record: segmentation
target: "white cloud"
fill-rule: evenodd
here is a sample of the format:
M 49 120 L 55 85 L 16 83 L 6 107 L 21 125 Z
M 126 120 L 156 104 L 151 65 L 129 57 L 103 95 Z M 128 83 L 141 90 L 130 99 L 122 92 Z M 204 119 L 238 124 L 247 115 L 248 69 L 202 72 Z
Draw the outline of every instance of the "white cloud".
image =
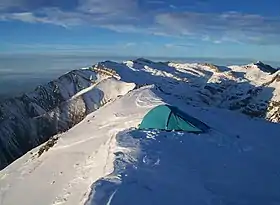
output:
M 263 17 L 259 15 L 248 15 L 235 12 L 220 14 L 197 13 L 189 12 L 183 12 L 181 13 L 166 13 L 158 14 L 155 19 L 157 23 L 166 30 L 170 29 L 174 31 L 179 35 L 194 35 L 204 40 L 213 39 L 217 39 L 213 41 L 217 41 L 219 39 L 235 39 L 236 41 L 240 41 L 259 44 L 260 43 L 266 44 L 275 43 L 280 43 L 279 32 L 280 34 L 280 19 L 275 18 Z
M 46 9 L 39 12 L 32 13 L 32 12 L 13 13 L 7 14 L 2 14 L 0 19 L 7 20 L 5 21 L 12 20 L 16 20 L 25 22 L 30 23 L 37 23 L 52 24 L 65 27 L 79 25 L 86 23 L 87 23 L 87 18 L 89 18 L 89 16 L 73 12 L 63 12 L 57 9 Z
M 230 42 L 242 42 L 254 44 L 280 44 L 280 19 L 260 16 L 261 15 L 245 14 L 234 12 L 229 12 L 220 14 L 216 13 L 182 12 L 151 11 L 142 9 L 137 0 L 78 0 L 75 9 L 69 10 L 59 7 L 58 1 L 52 0 L 37 0 L 36 4 L 30 0 L 1 0 L 0 7 L 7 8 L 15 6 L 20 6 L 23 8 L 30 8 L 30 10 L 22 12 L 8 13 L 0 12 L 0 20 L 3 21 L 13 20 L 22 21 L 30 23 L 42 23 L 53 24 L 65 27 L 84 25 L 104 28 L 119 32 L 152 34 L 152 35 L 198 39 L 215 43 Z M 164 1 L 152 0 L 148 2 L 160 4 Z M 52 7 L 58 4 L 58 7 Z
M 32 14 L 34 13 L 28 12 L 24 12 L 22 13 L 15 13 L 8 16 L 9 18 L 14 20 L 18 20 L 30 23 L 41 22 Z

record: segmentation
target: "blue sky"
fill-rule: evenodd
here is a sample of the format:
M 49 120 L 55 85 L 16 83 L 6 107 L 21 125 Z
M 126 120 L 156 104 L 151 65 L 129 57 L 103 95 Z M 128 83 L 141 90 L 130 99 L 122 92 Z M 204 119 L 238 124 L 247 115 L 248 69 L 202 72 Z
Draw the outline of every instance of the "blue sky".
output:
M 265 60 L 280 61 L 280 0 L 262 0 L 254 1 L 238 0 L 232 1 L 218 0 L 100 0 L 0 0 L 0 53 L 34 53 L 79 54 L 130 56 L 191 57 L 251 58 Z

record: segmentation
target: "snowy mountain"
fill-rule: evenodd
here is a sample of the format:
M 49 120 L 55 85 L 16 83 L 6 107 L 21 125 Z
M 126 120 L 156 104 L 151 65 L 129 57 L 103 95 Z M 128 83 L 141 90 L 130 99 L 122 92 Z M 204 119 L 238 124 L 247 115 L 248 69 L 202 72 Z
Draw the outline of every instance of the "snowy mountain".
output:
M 28 93 L 22 96 L 7 100 L 0 104 L 0 146 L 1 150 L 0 161 L 0 168 L 1 168 L 24 154 L 31 149 L 46 141 L 52 136 L 56 134 L 67 130 L 84 119 L 86 115 L 92 112 L 108 102 L 116 99 L 119 95 L 123 95 L 136 86 L 132 83 L 124 83 L 115 79 L 108 75 L 100 74 L 90 69 L 82 69 L 78 70 L 74 70 L 47 84 L 36 88 L 34 92 Z
M 0 131 L 1 165 L 4 166 L 20 156 L 24 155 L 0 172 L 0 204 L 54 204 L 87 205 L 104 204 L 222 204 L 251 205 L 262 204 L 271 205 L 280 204 L 280 194 L 278 186 L 280 182 L 279 144 L 280 140 L 278 136 L 280 125 L 268 121 L 279 122 L 279 71 L 260 62 L 242 66 L 221 66 L 205 63 L 195 63 L 153 62 L 144 58 L 120 63 L 109 61 L 101 62 L 88 69 L 75 70 L 44 86 L 40 86 L 33 92 L 20 97 L 3 102 L 0 107 L 1 112 Z M 179 132 L 142 131 L 137 129 L 144 115 L 155 106 L 166 103 L 173 105 L 196 117 L 211 127 L 211 132 L 198 135 Z
M 157 63 L 144 59 L 139 59 L 135 61 L 129 61 L 119 64 L 109 61 L 101 63 L 95 66 L 96 67 L 111 69 L 115 70 L 120 75 L 121 79 L 127 82 L 135 82 L 138 86 L 150 84 L 155 84 L 166 93 L 184 99 L 187 103 L 199 106 L 214 106 L 234 110 L 238 110 L 250 116 L 257 117 L 262 117 L 274 122 L 279 122 L 279 86 L 280 84 L 279 71 L 271 67 L 260 62 L 253 64 L 242 66 L 218 66 L 206 63 L 202 64 L 181 64 L 169 62 L 165 63 Z

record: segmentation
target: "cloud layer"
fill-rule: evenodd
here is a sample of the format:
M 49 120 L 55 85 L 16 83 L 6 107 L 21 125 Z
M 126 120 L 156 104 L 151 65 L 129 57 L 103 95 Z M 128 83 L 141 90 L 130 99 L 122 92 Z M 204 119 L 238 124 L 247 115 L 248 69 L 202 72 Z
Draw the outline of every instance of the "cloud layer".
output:
M 280 19 L 276 17 L 268 17 L 255 14 L 246 14 L 235 12 L 213 13 L 207 13 L 177 10 L 175 9 L 171 10 L 166 8 L 166 6 L 171 7 L 164 1 L 152 1 L 122 0 L 63 0 L 59 1 L 55 0 L 1 0 L 0 5 L 0 21 L 21 21 L 29 23 L 39 23 L 52 24 L 65 27 L 82 26 L 89 26 L 105 28 L 119 32 L 132 32 L 159 35 L 163 35 L 184 38 L 190 38 L 217 43 L 229 42 L 234 43 L 243 43 L 269 45 L 270 44 L 280 44 Z M 153 5 L 157 5 L 159 9 L 150 9 L 149 4 Z

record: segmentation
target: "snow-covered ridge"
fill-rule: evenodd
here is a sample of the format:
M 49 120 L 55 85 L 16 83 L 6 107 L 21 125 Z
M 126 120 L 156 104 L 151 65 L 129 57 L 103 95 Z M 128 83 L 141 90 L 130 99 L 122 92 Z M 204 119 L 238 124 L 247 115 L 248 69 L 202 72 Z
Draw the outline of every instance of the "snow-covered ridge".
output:
M 82 69 L 78 70 L 74 70 L 45 85 L 39 86 L 33 92 L 25 94 L 23 96 L 10 99 L 5 101 L 0 104 L 0 148 L 1 152 L 0 159 L 0 168 L 6 165 L 22 155 L 31 149 L 46 141 L 52 136 L 60 132 L 66 131 L 82 120 L 88 114 L 97 109 L 101 106 L 115 99 L 120 95 L 123 95 L 136 86 L 132 83 L 125 83 L 109 76 L 95 71 L 91 69 Z
M 138 86 L 150 84 L 155 84 L 164 92 L 184 99 L 186 102 L 195 106 L 212 106 L 241 111 L 243 113 L 253 117 L 258 117 L 265 118 L 271 121 L 276 122 L 280 121 L 279 114 L 279 103 L 280 79 L 278 70 L 261 62 L 242 66 L 219 66 L 207 63 L 184 63 L 186 64 L 170 62 L 163 63 L 161 62 L 156 63 L 146 59 L 138 59 L 133 61 L 127 61 L 120 64 L 109 61 L 102 62 L 94 67 L 110 70 L 114 70 L 123 81 L 136 83 Z
M 0 204 L 58 205 L 145 204 L 226 204 L 242 205 L 246 204 L 263 205 L 261 204 L 274 205 L 280 203 L 279 185 L 280 181 L 279 144 L 280 125 L 261 119 L 253 119 L 245 115 L 262 117 L 276 112 L 277 104 L 273 106 L 274 111 L 268 110 L 264 104 L 263 109 L 251 107 L 255 101 L 257 105 L 265 99 L 270 104 L 278 101 L 278 72 L 271 74 L 252 64 L 245 66 L 220 66 L 204 63 L 184 64 L 171 62 L 157 63 L 142 59 L 117 63 L 108 61 L 99 63 L 89 70 L 103 79 L 100 83 L 96 82 L 74 94 L 55 108 L 48 111 L 48 115 L 53 116 L 57 113 L 73 113 L 78 115 L 84 111 L 84 103 L 78 99 L 90 92 L 90 103 L 99 98 L 99 92 L 95 88 L 99 87 L 105 95 L 115 93 L 115 84 L 120 85 L 120 93 L 124 95 L 89 114 L 79 123 L 66 132 L 58 134 L 46 143 L 33 149 L 0 172 Z M 209 132 L 197 135 L 183 132 L 166 132 L 158 130 L 142 130 L 136 129 L 146 113 L 156 106 L 165 103 L 173 105 L 210 126 Z M 63 124 L 63 114 L 58 114 L 58 118 L 50 119 L 50 123 Z M 136 83 L 136 89 L 126 92 L 134 87 Z
M 280 120 L 279 111 L 280 107 L 279 98 L 279 71 L 261 62 L 242 66 L 219 66 L 207 63 L 193 63 L 155 62 L 141 58 L 120 63 L 108 61 L 98 63 L 89 69 L 74 70 L 43 86 L 37 87 L 35 91 L 16 98 L 4 101 L 0 105 L 0 147 L 2 151 L 0 158 L 0 167 L 3 167 L 29 150 L 47 140 L 53 135 L 67 130 L 82 120 L 88 114 L 110 101 L 134 88 L 134 82 L 137 87 L 153 84 L 163 93 L 183 100 L 193 106 L 214 106 L 239 111 L 250 116 L 265 118 L 276 123 Z

